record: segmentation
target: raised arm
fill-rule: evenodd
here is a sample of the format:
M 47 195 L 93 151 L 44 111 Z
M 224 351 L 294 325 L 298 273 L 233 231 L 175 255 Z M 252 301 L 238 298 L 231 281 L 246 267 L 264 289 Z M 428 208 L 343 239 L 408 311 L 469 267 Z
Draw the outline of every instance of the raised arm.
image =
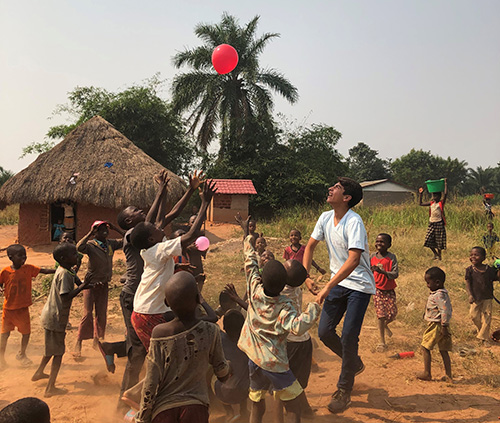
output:
M 248 308 L 248 302 L 243 300 L 238 294 L 235 287 L 234 288 L 234 284 L 230 283 L 228 285 L 227 283 L 223 291 L 224 292 L 234 301 L 244 309 L 247 310 Z
M 252 216 L 248 215 L 247 219 L 243 220 L 241 215 L 239 211 L 235 217 L 235 219 L 239 224 L 243 230 L 244 231 L 244 235 L 243 239 L 245 239 L 249 234 L 249 222 Z
M 155 175 L 155 181 L 159 182 L 159 186 L 157 190 L 155 198 L 147 214 L 145 221 L 151 223 L 155 223 L 158 213 L 161 202 L 162 203 L 163 199 L 166 194 L 166 188 L 170 179 L 168 176 L 168 173 L 164 168 L 159 175 Z
M 254 287 L 260 280 L 260 276 L 258 260 L 258 255 L 254 248 L 254 239 L 252 235 L 247 235 L 244 241 L 244 253 L 245 259 L 244 266 L 246 278 L 247 288 L 247 296 L 249 300 L 251 297 L 251 293 Z
M 87 243 L 90 239 L 94 237 L 97 232 L 97 228 L 93 226 L 89 232 L 78 242 L 76 246 L 78 251 L 82 253 L 86 253 L 87 249 Z
M 109 228 L 120 234 L 123 237 L 125 235 L 126 231 L 123 230 L 115 225 L 111 223 L 109 223 Z M 118 240 L 121 241 L 121 240 L 122 239 Z
M 197 171 L 195 170 L 193 174 L 189 176 L 189 188 L 168 214 L 164 215 L 161 220 L 160 227 L 162 229 L 175 219 L 181 212 L 185 207 L 189 200 L 191 196 L 199 187 L 205 180 L 204 179 L 203 171 Z
M 448 193 L 448 189 L 447 178 L 444 178 L 445 189 L 444 190 L 442 201 L 443 207 L 445 203 L 447 198 Z
M 210 180 L 205 182 L 202 194 L 201 195 L 202 199 L 202 203 L 198 214 L 194 223 L 187 233 L 181 236 L 181 245 L 183 249 L 195 241 L 197 232 L 198 232 L 206 216 L 207 209 L 210 202 L 217 190 L 215 187 L 215 182 L 212 180 Z
M 423 203 L 423 191 L 424 191 L 423 187 L 420 187 L 418 191 L 419 191 L 419 205 L 422 206 L 431 206 L 429 205 L 432 203 L 428 202 Z

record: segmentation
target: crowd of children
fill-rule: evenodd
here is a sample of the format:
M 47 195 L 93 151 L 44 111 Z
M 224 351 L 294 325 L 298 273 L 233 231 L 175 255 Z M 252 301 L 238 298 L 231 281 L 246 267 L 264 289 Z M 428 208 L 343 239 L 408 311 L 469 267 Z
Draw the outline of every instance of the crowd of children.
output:
M 47 379 L 45 397 L 64 394 L 66 390 L 55 387 L 65 349 L 65 338 L 73 298 L 83 291 L 83 316 L 79 326 L 74 357 L 80 359 L 83 339 L 92 339 L 105 358 L 108 371 L 115 372 L 114 355 L 127 358 L 117 409 L 123 415 L 133 405 L 136 423 L 189 422 L 209 422 L 209 403 L 215 398 L 223 405 L 228 422 L 246 421 L 263 422 L 268 392 L 274 396 L 274 421 L 300 422 L 302 417 L 314 417 L 306 392 L 313 362 L 313 345 L 309 331 L 319 319 L 319 336 L 322 342 L 343 360 L 337 388 L 327 408 L 332 412 L 340 412 L 349 407 L 354 378 L 366 368 L 358 353 L 359 335 L 365 312 L 372 296 L 378 322 L 379 340 L 376 351 L 382 353 L 388 349 L 386 337 L 393 336 L 389 325 L 397 316 L 396 283 L 399 273 L 397 256 L 391 251 L 392 237 L 386 233 L 377 234 L 374 254 L 368 255 L 367 235 L 362 220 L 352 209 L 362 198 L 361 186 L 349 178 L 341 178 L 329 191 L 327 201 L 333 209 L 321 215 L 307 245 L 301 245 L 302 233 L 293 227 L 289 233 L 290 244 L 283 252 L 284 264 L 274 258 L 262 233 L 258 234 L 255 220 L 237 215 L 236 219 L 244 231 L 243 244 L 246 291 L 242 298 L 230 282 L 219 295 L 219 306 L 214 312 L 203 298 L 203 253 L 193 242 L 199 237 L 208 206 L 216 190 L 214 181 L 204 181 L 202 172 L 190 174 L 188 190 L 170 212 L 166 213 L 168 174 L 163 172 L 155 178 L 158 185 L 156 197 L 147 215 L 136 207 L 128 206 L 117 217 L 119 228 L 108 222 L 96 220 L 89 231 L 76 245 L 71 233 L 57 227 L 60 242 L 53 251 L 57 271 L 26 264 L 26 249 L 18 243 L 7 247 L 7 255 L 13 264 L 0 271 L 0 284 L 4 296 L 0 341 L 0 369 L 6 366 L 5 353 L 10 332 L 16 328 L 22 335 L 20 350 L 16 357 L 24 367 L 33 364 L 26 354 L 30 333 L 31 282 L 40 273 L 55 273 L 41 317 L 44 334 L 44 353 L 31 381 Z M 430 267 L 423 276 L 430 291 L 424 317 L 428 324 L 421 342 L 425 370 L 415 376 L 421 380 L 431 380 L 431 352 L 436 345 L 443 359 L 446 380 L 452 380 L 451 358 L 452 334 L 450 327 L 452 308 L 449 292 L 444 288 L 446 274 L 440 267 Z M 469 298 L 471 318 L 477 329 L 477 338 L 484 344 L 490 340 L 493 293 L 493 281 L 500 280 L 500 270 L 483 262 L 494 255 L 495 243 L 499 241 L 491 221 L 483 241 L 485 248 L 477 246 L 470 250 L 470 265 L 465 271 L 465 288 Z M 120 301 L 126 329 L 125 341 L 111 343 L 104 342 L 108 299 L 108 285 L 111 279 L 114 250 L 124 249 L 126 267 Z M 447 188 L 446 181 L 444 195 L 434 192 L 432 202 L 423 203 L 421 190 L 419 205 L 430 206 L 429 226 L 424 243 L 439 261 L 446 246 L 444 210 Z M 176 231 L 168 239 L 162 230 L 179 215 L 193 193 L 200 189 L 201 207 L 190 219 L 188 229 Z M 320 291 L 308 273 L 311 266 L 323 276 L 327 272 L 313 260 L 314 248 L 323 239 L 328 245 L 331 279 Z M 88 257 L 88 269 L 82 282 L 77 275 L 83 254 Z M 317 297 L 303 309 L 303 285 Z M 35 407 L 46 422 L 51 418 L 45 403 L 37 402 Z M 14 403 L 0 412 L 0 420 L 8 413 L 19 413 L 19 406 Z M 337 335 L 336 327 L 345 314 L 342 336 Z M 110 229 L 120 234 L 121 239 L 107 239 Z M 144 380 L 139 380 L 145 360 L 147 364 Z M 51 359 L 52 363 L 49 374 L 44 371 Z M 223 330 L 214 324 L 220 318 Z

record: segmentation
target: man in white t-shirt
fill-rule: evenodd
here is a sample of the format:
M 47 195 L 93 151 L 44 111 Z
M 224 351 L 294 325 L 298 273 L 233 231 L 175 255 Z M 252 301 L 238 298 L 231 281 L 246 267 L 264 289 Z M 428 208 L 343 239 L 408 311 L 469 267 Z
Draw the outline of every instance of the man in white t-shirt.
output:
M 332 396 L 328 409 L 334 413 L 344 411 L 350 404 L 350 398 L 355 376 L 364 370 L 364 365 L 358 354 L 359 335 L 366 310 L 372 295 L 375 294 L 375 282 L 370 266 L 367 234 L 361 217 L 350 209 L 361 201 L 363 195 L 361 185 L 350 178 L 341 177 L 336 184 L 328 189 L 327 201 L 333 209 L 323 213 L 319 218 L 305 250 L 303 264 L 309 272 L 314 251 L 320 241 L 325 240 L 330 260 L 331 279 L 317 295 L 318 304 L 324 303 L 318 330 L 321 341 L 342 359 L 342 368 L 337 385 L 338 389 Z M 345 314 L 341 338 L 336 332 L 336 328 Z M 311 290 L 312 282 L 309 278 L 306 283 Z

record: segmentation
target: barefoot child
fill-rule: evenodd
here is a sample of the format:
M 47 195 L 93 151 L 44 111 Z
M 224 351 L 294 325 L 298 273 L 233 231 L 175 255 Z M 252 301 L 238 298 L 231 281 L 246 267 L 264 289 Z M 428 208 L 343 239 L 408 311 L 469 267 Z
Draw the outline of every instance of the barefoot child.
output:
M 176 316 L 172 321 L 157 325 L 152 331 L 146 374 L 139 411 L 135 421 L 139 423 L 159 423 L 164 422 L 209 423 L 209 407 L 208 387 L 205 379 L 210 364 L 219 380 L 224 381 L 229 377 L 230 369 L 223 352 L 220 331 L 215 324 L 199 320 L 196 316 L 196 310 L 199 304 L 199 294 L 195 279 L 189 272 L 181 271 L 172 276 L 165 284 L 165 299 Z
M 314 303 L 309 304 L 306 312 L 301 314 L 287 297 L 280 294 L 288 280 L 287 272 L 282 264 L 275 260 L 267 262 L 260 276 L 257 253 L 254 249 L 252 236 L 248 235 L 244 240 L 245 268 L 247 282 L 248 314 L 237 346 L 249 356 L 250 390 L 249 398 L 252 402 L 251 415 L 251 423 L 261 423 L 265 412 L 265 396 L 269 388 L 273 389 L 275 398 L 282 400 L 288 413 L 287 417 L 289 422 L 300 422 L 303 389 L 290 369 L 286 348 L 286 339 L 290 331 L 296 335 L 301 335 L 311 327 L 319 316 L 320 306 Z
M 122 248 L 123 243 L 123 239 L 107 239 L 110 228 L 122 235 L 123 232 L 110 223 L 103 221 L 95 221 L 92 226 L 90 232 L 81 239 L 77 245 L 77 250 L 82 253 L 88 255 L 88 270 L 84 280 L 89 282 L 91 288 L 85 291 L 83 297 L 84 309 L 82 319 L 79 326 L 76 345 L 75 346 L 75 357 L 81 357 L 82 340 L 93 339 L 95 347 L 100 339 L 104 339 L 107 318 L 108 296 L 108 284 L 111 279 L 112 273 L 112 263 L 115 250 Z M 95 307 L 95 323 L 94 325 L 93 310 Z
M 452 380 L 451 363 L 449 353 L 452 349 L 452 341 L 449 326 L 452 314 L 452 307 L 448 293 L 444 286 L 446 276 L 444 271 L 438 267 L 432 267 L 427 270 L 425 274 L 425 280 L 428 287 L 431 291 L 427 301 L 425 319 L 428 323 L 427 329 L 424 333 L 422 343 L 421 342 L 424 362 L 424 372 L 415 375 L 418 379 L 428 381 L 432 380 L 431 371 L 431 351 L 437 344 L 443 360 L 446 375 L 444 379 Z
M 429 224 L 425 238 L 424 247 L 428 247 L 434 254 L 434 260 L 442 260 L 442 250 L 446 249 L 446 232 L 445 225 L 444 208 L 448 192 L 447 179 L 445 177 L 445 187 L 443 197 L 440 192 L 432 193 L 432 199 L 430 202 L 422 203 L 423 189 L 421 186 L 419 189 L 419 206 L 429 206 Z
M 469 297 L 470 309 L 469 313 L 472 320 L 478 331 L 477 338 L 483 343 L 489 342 L 492 313 L 493 289 L 493 281 L 498 281 L 500 278 L 500 271 L 493 268 L 483 262 L 486 258 L 486 250 L 481 247 L 477 246 L 471 249 L 470 258 L 471 266 L 467 267 L 465 273 L 465 278 L 466 290 Z
M 134 296 L 140 283 L 144 268 L 144 262 L 140 254 L 140 250 L 133 246 L 130 239 L 131 234 L 135 226 L 142 222 L 150 222 L 162 229 L 176 218 L 184 208 L 191 196 L 203 181 L 203 172 L 195 171 L 193 175 L 189 175 L 189 188 L 184 195 L 166 216 L 162 207 L 166 196 L 169 179 L 166 169 L 154 178 L 160 181 L 155 198 L 147 214 L 137 207 L 133 206 L 128 206 L 118 214 L 117 219 L 118 224 L 125 232 L 123 240 L 123 250 L 126 260 L 126 270 L 125 281 L 120 296 L 120 303 L 126 329 L 126 343 L 125 347 L 114 344 L 118 348 L 108 348 L 107 344 L 103 344 L 105 352 L 107 369 L 114 369 L 113 352 L 117 353 L 117 356 L 121 356 L 124 350 L 127 357 L 127 362 L 124 373 L 119 397 L 120 399 L 125 391 L 138 383 L 140 374 L 146 355 L 146 349 L 137 335 L 132 325 L 131 318 L 133 311 Z M 120 400 L 119 407 L 123 406 Z M 119 349 L 123 350 L 118 353 Z
M 31 295 L 32 287 L 32 278 L 36 277 L 39 273 L 46 274 L 51 274 L 55 273 L 55 269 L 50 269 L 42 268 L 28 264 L 25 264 L 27 257 L 25 248 L 19 244 L 14 244 L 7 247 L 7 254 L 13 265 L 4 268 L 0 274 L 0 288 L 3 288 L 4 294 L 0 341 L 0 369 L 6 366 L 5 353 L 8 339 L 11 331 L 17 327 L 18 331 L 22 334 L 21 347 L 16 359 L 20 361 L 23 366 L 29 366 L 33 362 L 26 356 L 26 351 L 30 336 L 31 330 L 29 308 L 32 304 L 32 299 Z
M 389 234 L 381 233 L 377 237 L 375 243 L 376 252 L 371 257 L 371 268 L 374 274 L 376 289 L 376 293 L 374 297 L 374 303 L 378 320 L 378 325 L 380 337 L 380 342 L 377 346 L 377 352 L 383 352 L 387 350 L 385 338 L 386 332 L 389 337 L 393 335 L 388 326 L 395 318 L 397 314 L 396 295 L 394 290 L 396 286 L 395 280 L 398 276 L 398 263 L 395 255 L 387 250 L 392 246 L 392 238 Z
M 164 298 L 165 285 L 170 277 L 174 274 L 174 262 L 173 257 L 181 255 L 184 248 L 195 240 L 196 234 L 203 222 L 209 204 L 215 192 L 214 182 L 205 182 L 203 191 L 201 208 L 194 224 L 186 234 L 171 240 L 166 239 L 162 231 L 150 222 L 142 222 L 136 225 L 130 235 L 130 239 L 134 247 L 140 250 L 141 257 L 144 261 L 144 270 L 134 298 L 134 310 L 131 317 L 132 324 L 138 336 L 147 350 L 149 346 L 149 342 L 153 328 L 158 324 L 165 322 L 164 314 L 171 310 L 165 305 Z
M 284 252 L 283 257 L 286 261 L 291 259 L 296 260 L 303 264 L 303 259 L 305 250 L 305 246 L 300 244 L 301 238 L 301 232 L 296 229 L 292 229 L 289 234 L 289 237 L 291 245 L 287 247 Z M 322 268 L 313 260 L 312 260 L 311 264 L 317 271 L 323 275 L 327 272 Z
M 45 331 L 45 350 L 40 365 L 32 377 L 32 381 L 36 381 L 42 379 L 48 379 L 48 383 L 45 391 L 45 397 L 67 393 L 66 390 L 56 388 L 55 384 L 65 350 L 65 333 L 73 298 L 83 290 L 89 288 L 90 283 L 87 279 L 84 283 L 81 283 L 73 269 L 78 264 L 78 255 L 75 245 L 68 243 L 61 243 L 55 247 L 53 254 L 54 259 L 60 264 L 55 274 L 46 303 L 42 311 L 41 317 L 42 325 Z M 44 369 L 52 357 L 52 363 L 50 376 L 44 373 Z M 78 285 L 75 289 L 75 284 Z

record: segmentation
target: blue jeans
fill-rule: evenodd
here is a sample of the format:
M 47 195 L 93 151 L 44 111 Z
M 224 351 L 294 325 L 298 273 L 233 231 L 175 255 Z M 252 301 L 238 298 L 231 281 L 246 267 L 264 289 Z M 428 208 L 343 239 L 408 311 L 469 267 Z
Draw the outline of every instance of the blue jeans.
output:
M 342 359 L 342 364 L 341 373 L 338 380 L 337 387 L 345 390 L 350 393 L 353 386 L 356 371 L 360 369 L 362 361 L 358 354 L 359 333 L 361 329 L 365 313 L 371 298 L 371 295 L 337 285 L 330 292 L 324 303 L 320 319 L 318 331 L 320 339 L 325 345 Z M 337 335 L 336 328 L 345 314 L 341 338 Z

